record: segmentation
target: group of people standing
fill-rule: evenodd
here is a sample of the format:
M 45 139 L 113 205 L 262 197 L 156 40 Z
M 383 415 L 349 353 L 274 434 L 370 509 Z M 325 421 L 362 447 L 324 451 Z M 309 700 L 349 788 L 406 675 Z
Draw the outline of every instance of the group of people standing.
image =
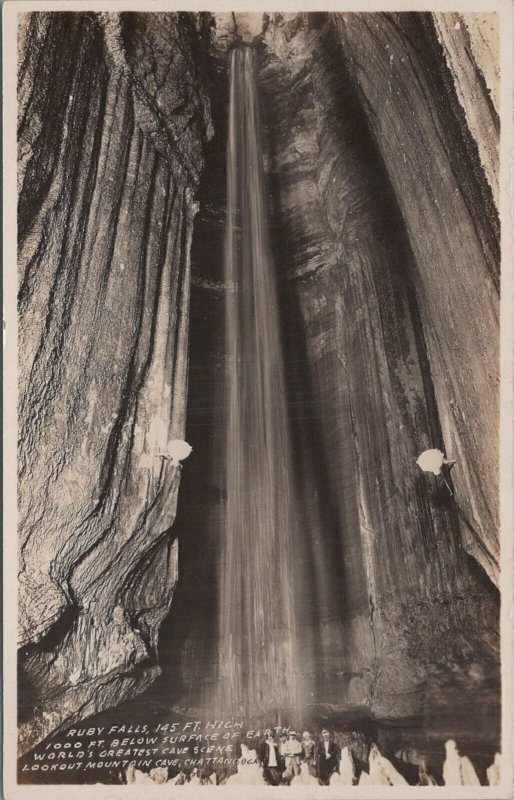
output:
M 481 781 L 469 757 L 460 753 L 455 740 L 445 742 L 446 756 L 440 770 L 434 762 L 428 768 L 425 755 L 414 747 L 405 746 L 386 757 L 380 751 L 376 743 L 358 732 L 338 733 L 337 739 L 325 728 L 318 741 L 306 730 L 301 737 L 293 730 L 274 734 L 269 728 L 265 733 L 265 738 L 256 749 L 255 742 L 240 742 L 240 755 L 237 761 L 237 768 L 189 768 L 184 765 L 172 771 L 166 767 L 154 767 L 147 772 L 137 769 L 133 763 L 126 769 L 125 779 L 127 784 L 154 783 L 213 785 L 260 785 L 264 782 L 270 785 L 335 785 L 404 786 L 411 785 L 430 786 L 499 785 L 501 776 L 500 754 L 496 754 Z
M 301 737 L 294 730 L 284 731 L 276 737 L 271 729 L 266 729 L 265 737 L 259 748 L 259 760 L 262 767 L 264 780 L 270 785 L 275 786 L 282 784 L 289 784 L 295 776 L 300 774 L 302 762 L 306 764 L 310 775 L 317 778 L 320 784 L 329 785 L 331 775 L 338 770 L 340 753 L 336 742 L 327 729 L 322 730 L 320 740 L 316 741 L 309 731 L 304 731 Z

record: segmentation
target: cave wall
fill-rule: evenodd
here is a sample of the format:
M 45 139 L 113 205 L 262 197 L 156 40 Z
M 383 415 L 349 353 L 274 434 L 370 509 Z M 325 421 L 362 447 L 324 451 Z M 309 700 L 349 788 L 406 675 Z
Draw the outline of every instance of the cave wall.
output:
M 271 17 L 262 39 L 262 107 L 268 134 L 268 174 L 272 195 L 276 261 L 283 285 L 284 333 L 291 338 L 288 367 L 292 385 L 306 385 L 303 408 L 319 410 L 296 428 L 296 454 L 305 507 L 306 537 L 314 554 L 321 549 L 339 559 L 340 587 L 323 572 L 326 558 L 312 557 L 309 583 L 334 602 L 325 602 L 321 639 L 313 642 L 313 652 L 326 651 L 326 677 L 312 674 L 322 702 L 369 708 L 376 719 L 419 717 L 440 737 L 462 697 L 472 698 L 484 713 L 483 737 L 494 741 L 498 731 L 498 608 L 496 591 L 486 575 L 497 581 L 498 270 L 497 219 L 488 183 L 440 48 L 432 18 L 426 15 L 276 15 Z M 422 473 L 415 463 L 420 452 L 438 446 L 457 462 L 452 475 L 457 504 L 436 478 Z M 488 666 L 463 674 L 462 665 L 468 657 Z M 329 649 L 339 638 L 343 657 Z M 303 332 L 303 357 L 299 357 L 298 331 Z M 465 739 L 467 723 L 454 722 Z M 320 657 L 313 655 L 310 668 L 315 672 Z
M 381 155 L 405 223 L 414 256 L 413 275 L 446 450 L 459 466 L 453 472 L 456 494 L 470 524 L 460 526 L 465 546 L 497 584 L 499 576 L 498 431 L 499 427 L 499 223 L 494 197 L 497 193 L 498 167 L 498 116 L 478 63 L 472 61 L 473 48 L 465 40 L 445 63 L 448 48 L 439 42 L 431 15 L 390 14 L 372 22 L 368 14 L 351 18 L 341 13 L 335 20 L 348 77 L 355 85 L 368 112 L 369 125 Z M 458 97 L 476 98 L 473 108 L 484 129 L 473 123 L 471 100 L 465 110 Z M 466 30 L 464 19 L 457 30 L 463 35 Z M 486 34 L 491 23 L 486 19 L 482 27 Z
M 36 13 L 20 17 L 19 94 L 19 633 L 21 677 L 20 748 L 25 751 L 58 727 L 114 704 L 148 686 L 159 673 L 156 652 L 158 627 L 169 607 L 177 577 L 177 543 L 170 529 L 174 519 L 181 468 L 170 462 L 166 442 L 184 435 L 190 278 L 190 246 L 204 142 L 212 135 L 208 100 L 202 90 L 193 51 L 202 35 L 203 16 L 64 13 Z
M 276 14 L 266 19 L 259 40 L 271 218 L 280 289 L 297 487 L 301 489 L 303 595 L 301 672 L 325 708 L 364 710 L 378 720 L 418 718 L 439 738 L 454 728 L 463 697 L 474 703 L 482 738 L 496 742 L 498 727 L 498 598 L 487 577 L 497 581 L 497 315 L 498 311 L 497 126 L 492 77 L 474 48 L 480 32 L 445 15 Z M 20 662 L 22 681 L 22 751 L 62 726 L 119 703 L 145 689 L 158 676 L 157 634 L 177 585 L 178 535 L 187 553 L 179 626 L 162 650 L 171 663 L 177 643 L 191 660 L 176 680 L 208 679 L 205 618 L 214 619 L 217 606 L 207 591 L 215 571 L 217 522 L 224 495 L 218 474 L 223 354 L 217 351 L 223 305 L 222 260 L 225 170 L 214 167 L 195 228 L 197 237 L 193 300 L 196 304 L 190 434 L 198 438 L 198 477 L 184 501 L 194 498 L 174 527 L 180 472 L 167 458 L 166 441 L 184 436 L 191 264 L 189 254 L 204 154 L 214 144 L 213 162 L 223 165 L 225 123 L 215 118 L 215 140 L 206 90 L 225 82 L 227 49 L 245 28 L 224 14 L 212 44 L 209 15 L 25 14 L 20 29 L 19 131 L 20 407 Z M 414 464 L 421 450 L 437 445 L 456 461 L 452 484 L 471 531 L 444 488 Z M 202 79 L 205 69 L 219 73 L 211 83 Z M 220 93 L 217 115 L 227 111 Z M 466 715 L 458 723 L 466 736 Z

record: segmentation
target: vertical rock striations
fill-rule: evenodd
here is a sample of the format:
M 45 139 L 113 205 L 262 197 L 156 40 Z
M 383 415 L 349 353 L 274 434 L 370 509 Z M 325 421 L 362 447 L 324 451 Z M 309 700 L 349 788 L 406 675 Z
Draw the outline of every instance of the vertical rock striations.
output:
M 202 164 L 202 144 L 211 134 L 209 104 L 201 89 L 193 45 L 202 35 L 202 16 L 180 15 L 36 13 L 23 17 L 19 59 L 19 613 L 22 720 L 20 746 L 23 751 L 64 724 L 117 703 L 148 685 L 159 672 L 156 659 L 157 630 L 169 607 L 177 577 L 177 544 L 172 534 L 180 472 L 167 457 L 167 442 L 184 433 L 190 274 L 189 251 L 196 205 L 194 195 Z
M 301 520 L 294 551 L 302 573 L 298 604 L 301 677 L 309 713 L 341 721 L 345 712 L 399 725 L 415 719 L 424 740 L 458 737 L 498 746 L 498 621 L 498 528 L 497 483 L 499 223 L 496 210 L 498 118 L 490 53 L 494 51 L 494 23 L 460 15 L 364 14 L 217 15 L 218 42 L 210 41 L 208 14 L 41 14 L 23 15 L 20 28 L 19 122 L 20 650 L 23 751 L 61 726 L 118 703 L 147 687 L 159 672 L 156 655 L 158 628 L 169 607 L 177 579 L 177 541 L 172 531 L 180 472 L 168 459 L 167 442 L 184 434 L 192 221 L 204 153 L 208 164 L 196 242 L 194 353 L 190 430 L 201 444 L 198 474 L 184 486 L 184 580 L 176 596 L 179 626 L 165 647 L 183 647 L 172 676 L 190 708 L 199 681 L 209 686 L 209 652 L 215 652 L 217 597 L 208 597 L 216 572 L 224 491 L 219 460 L 222 353 L 222 249 L 224 220 L 226 99 L 221 88 L 228 50 L 235 40 L 252 41 L 259 48 L 275 260 L 279 275 L 286 381 Z M 437 446 L 457 462 L 452 474 L 455 497 L 415 465 L 421 450 Z M 211 56 L 209 80 L 219 139 L 206 151 L 212 128 L 200 63 Z M 480 732 L 469 730 L 466 702 L 481 716 Z
M 412 271 L 446 451 L 459 464 L 452 477 L 466 519 L 460 527 L 466 547 L 497 584 L 499 556 L 498 455 L 499 383 L 499 222 L 492 195 L 497 193 L 498 160 L 497 155 L 498 121 L 493 100 L 473 49 L 464 20 L 453 20 L 451 47 L 448 16 L 444 15 L 445 33 L 440 44 L 431 14 L 339 15 L 335 19 L 347 79 L 355 86 L 401 211 L 414 257 Z M 441 16 L 435 21 L 442 31 Z M 460 98 L 468 98 L 464 108 Z
M 447 725 L 459 697 L 471 697 L 484 711 L 483 737 L 494 741 L 498 731 L 497 600 L 494 588 L 466 554 L 470 552 L 494 580 L 497 576 L 497 282 L 498 272 L 497 217 L 475 143 L 470 136 L 429 15 L 275 15 L 266 29 L 261 46 L 269 143 L 269 178 L 275 193 L 276 254 L 284 279 L 285 329 L 291 340 L 288 365 L 292 395 L 301 406 L 304 420 L 296 423 L 298 470 L 305 500 L 307 585 L 318 588 L 318 604 L 310 603 L 316 634 L 306 647 L 305 670 L 312 670 L 317 700 L 347 707 L 368 707 L 377 719 L 423 717 L 427 736 Z M 446 489 L 419 471 L 415 458 L 427 447 L 440 447 L 457 461 L 454 481 L 460 512 Z M 470 655 L 488 667 L 461 671 Z M 326 556 L 340 564 L 330 576 Z

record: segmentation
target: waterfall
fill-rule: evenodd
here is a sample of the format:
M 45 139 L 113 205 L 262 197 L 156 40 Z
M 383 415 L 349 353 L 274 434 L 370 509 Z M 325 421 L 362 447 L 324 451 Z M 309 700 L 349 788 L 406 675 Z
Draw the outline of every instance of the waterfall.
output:
M 222 707 L 247 715 L 299 708 L 295 674 L 295 529 L 291 447 L 287 415 L 276 281 L 272 259 L 266 209 L 255 51 L 251 48 L 242 46 L 231 52 L 229 123 L 227 159 L 227 218 L 225 264 L 226 298 L 226 342 L 227 364 L 225 383 L 226 429 L 226 504 L 221 546 L 219 635 L 219 687 Z

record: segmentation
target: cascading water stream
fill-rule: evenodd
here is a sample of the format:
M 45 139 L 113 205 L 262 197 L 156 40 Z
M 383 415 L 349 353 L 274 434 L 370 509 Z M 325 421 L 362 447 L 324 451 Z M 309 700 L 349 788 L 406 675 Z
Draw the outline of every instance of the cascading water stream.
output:
M 227 367 L 225 383 L 226 425 L 226 505 L 221 547 L 219 636 L 220 645 L 219 666 L 220 707 L 244 715 L 300 709 L 295 672 L 295 521 L 290 434 L 288 428 L 276 281 L 272 262 L 266 208 L 256 71 L 256 56 L 252 47 L 238 47 L 231 52 L 229 124 L 227 159 L 227 221 L 225 262 L 226 300 L 226 341 Z

